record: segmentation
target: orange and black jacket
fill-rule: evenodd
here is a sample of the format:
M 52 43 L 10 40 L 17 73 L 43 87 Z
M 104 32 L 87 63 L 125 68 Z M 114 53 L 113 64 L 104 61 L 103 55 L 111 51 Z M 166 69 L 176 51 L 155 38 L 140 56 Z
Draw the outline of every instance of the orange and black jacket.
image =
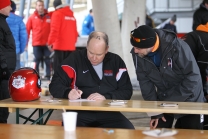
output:
M 187 34 L 182 38 L 190 47 L 193 53 L 199 67 L 202 79 L 204 94 L 207 95 L 208 95 L 206 83 L 208 75 L 208 23 L 205 25 L 199 25 L 196 29 L 196 31 L 193 31 Z
M 208 9 L 203 5 L 205 4 L 201 3 L 199 8 L 194 12 L 193 19 L 193 26 L 192 27 L 193 31 L 195 31 L 197 27 L 201 24 L 206 24 L 206 23 L 208 20 Z

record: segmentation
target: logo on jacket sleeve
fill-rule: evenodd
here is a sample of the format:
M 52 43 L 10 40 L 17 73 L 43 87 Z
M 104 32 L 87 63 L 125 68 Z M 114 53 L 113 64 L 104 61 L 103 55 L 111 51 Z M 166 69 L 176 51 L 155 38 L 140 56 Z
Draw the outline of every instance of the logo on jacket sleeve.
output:
M 104 70 L 104 76 L 113 76 L 113 70 Z
M 13 87 L 18 89 L 24 87 L 25 85 L 25 80 L 26 78 L 19 75 L 16 77 L 15 76 L 12 83 Z
M 65 20 L 71 20 L 75 21 L 75 18 L 74 17 L 66 16 L 65 15 Z

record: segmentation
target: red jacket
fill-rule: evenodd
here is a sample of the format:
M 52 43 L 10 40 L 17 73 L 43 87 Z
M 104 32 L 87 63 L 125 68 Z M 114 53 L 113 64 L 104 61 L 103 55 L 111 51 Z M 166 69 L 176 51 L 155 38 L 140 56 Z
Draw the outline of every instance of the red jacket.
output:
M 30 31 L 32 31 L 32 45 L 35 46 L 40 45 L 38 46 L 43 45 L 43 46 L 47 44 L 48 37 L 50 32 L 50 28 L 51 18 L 52 13 L 48 13 L 45 9 L 44 14 L 44 16 L 42 17 L 38 14 L 37 9 L 29 18 L 26 24 L 27 34 L 28 32 L 28 39 L 30 35 Z
M 75 44 L 77 40 L 78 35 L 76 21 L 75 17 L 74 17 L 73 13 L 68 6 L 62 8 L 61 5 L 60 8 L 53 12 L 51 23 L 51 29 L 50 34 L 48 40 L 48 45 L 52 45 L 53 46 L 53 50 L 69 51 L 73 51 L 76 49 Z

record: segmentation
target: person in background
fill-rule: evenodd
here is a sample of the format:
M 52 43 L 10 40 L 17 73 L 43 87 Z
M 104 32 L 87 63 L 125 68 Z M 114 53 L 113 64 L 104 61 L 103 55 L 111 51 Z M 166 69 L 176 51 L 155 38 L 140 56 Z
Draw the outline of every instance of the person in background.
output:
M 81 98 L 91 100 L 100 101 L 108 99 L 125 100 L 129 100 L 132 95 L 132 87 L 128 73 L 124 62 L 118 55 L 108 52 L 109 47 L 108 42 L 108 37 L 106 33 L 102 32 L 95 31 L 90 34 L 87 43 L 87 47 L 85 49 L 71 53 L 61 64 L 56 70 L 51 82 L 49 88 L 51 95 L 55 98 L 63 98 L 71 100 L 75 100 Z M 82 127 L 92 127 L 115 128 L 123 128 L 134 129 L 134 127 L 130 121 L 123 115 L 119 112 L 112 112 L 90 111 L 78 111 L 77 126 Z
M 134 64 L 136 69 L 137 78 L 139 82 L 143 99 L 149 101 L 163 101 L 186 102 L 203 102 L 204 95 L 202 85 L 201 77 L 200 72 L 195 59 L 191 50 L 189 46 L 182 40 L 177 38 L 176 34 L 174 32 L 167 30 L 152 29 L 150 26 L 143 25 L 131 31 L 130 35 L 130 41 L 133 47 L 131 51 L 133 59 Z M 167 114 L 160 113 L 156 114 L 151 114 L 150 128 L 171 128 L 175 117 L 177 121 L 174 128 L 193 129 L 203 129 L 203 115 L 187 114 L 188 115 L 171 114 Z
M 47 46 L 47 42 L 50 31 L 51 15 L 51 13 L 48 13 L 47 10 L 44 9 L 44 2 L 41 0 L 37 0 L 36 3 L 36 9 L 34 13 L 29 17 L 27 23 L 26 22 L 26 27 L 28 35 L 28 41 L 30 36 L 30 31 L 32 31 L 32 41 L 33 51 L 35 59 L 35 69 L 39 74 L 39 65 L 42 57 L 44 60 L 46 67 L 46 74 L 44 78 L 45 79 L 49 80 L 51 75 L 50 60 L 49 55 L 50 57 L 51 52 L 49 50 Z
M 201 75 L 201 79 L 202 79 L 204 95 L 206 99 L 205 102 L 208 102 L 208 38 L 208 22 L 206 24 L 202 24 L 197 27 L 195 31 L 190 32 L 186 34 L 182 38 L 190 47 L 193 53 L 199 67 Z M 204 129 L 208 130 L 208 115 L 204 115 Z M 208 21 L 208 19 L 206 20 Z
M 16 5 L 14 1 L 11 1 L 11 5 L 12 9 L 9 16 L 6 20 L 9 26 L 11 31 L 12 31 L 12 34 L 15 40 L 16 48 L 16 68 L 15 68 L 16 70 L 20 68 L 20 53 L 21 55 L 24 51 L 27 43 L 27 34 L 26 27 L 23 21 L 22 17 L 15 15 Z
M 10 76 L 12 72 L 14 72 L 16 64 L 16 54 L 15 41 L 13 37 L 12 33 L 6 21 L 6 19 L 9 15 L 11 10 L 11 4 L 10 0 L 2 0 L 0 3 L 0 100 L 10 98 L 8 87 L 8 81 Z M 0 108 L 0 123 L 7 123 L 7 119 L 9 115 L 8 108 Z
M 76 46 L 75 45 L 77 40 L 78 34 L 77 29 L 76 20 L 73 14 L 73 13 L 72 9 L 71 11 L 69 5 L 65 4 L 62 5 L 62 4 L 61 0 L 54 0 L 53 4 L 55 9 L 56 9 L 53 13 L 51 21 L 51 30 L 48 39 L 48 46 L 51 51 L 55 50 L 54 51 L 53 62 L 54 71 L 60 64 L 64 59 L 70 55 L 70 53 L 76 50 Z
M 150 16 L 146 14 L 146 19 L 145 24 L 153 28 L 155 28 L 155 25 L 153 20 Z
M 94 25 L 93 12 L 91 8 L 89 11 L 89 13 L 85 18 L 82 24 L 82 28 L 81 35 L 88 35 L 92 32 L 94 31 Z
M 206 23 L 208 19 L 208 0 L 203 0 L 203 1 L 200 5 L 198 9 L 194 12 L 193 17 L 193 24 L 192 28 L 194 32 L 195 31 L 197 27 L 201 24 L 206 24 Z
M 176 33 L 177 35 L 177 30 L 175 25 L 176 19 L 176 15 L 175 15 L 170 19 L 169 23 L 165 24 L 165 27 L 164 25 L 163 29 L 167 29 L 172 31 Z

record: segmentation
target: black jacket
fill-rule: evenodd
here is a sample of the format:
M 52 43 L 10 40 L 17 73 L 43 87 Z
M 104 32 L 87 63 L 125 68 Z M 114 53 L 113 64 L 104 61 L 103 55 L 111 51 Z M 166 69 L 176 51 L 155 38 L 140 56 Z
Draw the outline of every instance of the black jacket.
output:
M 193 19 L 193 24 L 192 29 L 195 30 L 196 30 L 197 26 L 199 26 L 201 24 L 206 24 L 206 23 L 208 20 L 208 8 L 207 10 L 203 3 L 199 5 L 201 6 L 194 12 Z
M 3 69 L 7 67 L 10 71 L 11 73 L 15 70 L 16 64 L 16 51 L 15 42 L 11 31 L 6 21 L 6 16 L 2 14 L 0 14 L 0 70 Z
M 132 95 L 132 87 L 128 73 L 125 64 L 121 58 L 117 55 L 109 52 L 105 55 L 103 62 L 103 77 L 101 81 L 97 74 L 87 57 L 87 51 L 85 48 L 84 50 L 72 52 L 68 58 L 63 61 L 60 67 L 58 67 L 55 73 L 49 86 L 50 93 L 57 98 L 68 98 L 69 93 L 76 85 L 79 89 L 83 91 L 82 98 L 87 98 L 91 94 L 96 92 L 102 94 L 107 99 L 114 99 L 129 100 Z
M 208 86 L 206 84 L 206 79 L 208 76 L 208 24 L 206 25 L 202 25 L 198 26 L 196 31 L 193 31 L 187 34 L 182 38 L 190 47 L 193 53 L 199 67 L 201 75 L 203 85 L 204 95 L 208 95 L 207 89 L 208 91 Z

